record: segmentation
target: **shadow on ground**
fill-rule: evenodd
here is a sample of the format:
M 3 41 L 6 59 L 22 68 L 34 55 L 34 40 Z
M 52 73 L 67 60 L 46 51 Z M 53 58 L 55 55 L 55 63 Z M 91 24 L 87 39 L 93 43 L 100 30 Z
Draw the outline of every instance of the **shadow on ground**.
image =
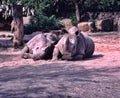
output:
M 101 54 L 95 54 L 90 58 L 86 58 L 83 60 L 92 60 L 101 58 L 105 55 Z
M 11 69 L 7 67 L 4 67 L 0 68 L 0 98 L 120 98 L 119 92 L 120 90 L 120 84 L 119 86 L 120 80 L 120 67 L 112 68 L 91 69 L 87 69 L 83 66 L 73 65 L 69 63 L 65 63 L 57 64 L 59 63 L 54 63 L 52 64 L 47 64 L 35 66 L 32 66 L 28 65 L 16 68 Z

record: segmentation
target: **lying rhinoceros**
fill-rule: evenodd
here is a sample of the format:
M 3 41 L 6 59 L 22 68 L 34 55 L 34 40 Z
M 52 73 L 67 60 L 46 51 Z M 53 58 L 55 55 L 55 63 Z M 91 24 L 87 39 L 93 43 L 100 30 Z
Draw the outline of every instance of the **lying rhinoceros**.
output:
M 77 39 L 76 35 L 66 34 L 64 35 L 63 36 L 58 42 L 55 46 L 53 53 L 53 55 L 52 60 L 56 60 L 60 58 L 68 60 L 71 60 L 74 55 L 75 55 L 76 51 L 77 47 L 76 49 L 77 43 Z
M 91 57 L 94 51 L 95 47 L 93 40 L 86 35 L 85 35 L 79 31 L 78 30 L 76 27 L 73 27 L 69 29 L 68 32 L 69 34 L 64 35 L 59 41 L 55 47 L 53 53 L 53 54 L 52 60 L 56 60 L 59 59 L 59 55 L 62 59 L 71 60 L 81 60 L 85 58 Z
M 67 31 L 71 34 L 75 34 L 77 37 L 77 45 L 76 54 L 73 58 L 73 59 L 78 60 L 86 58 L 90 58 L 93 54 L 95 49 L 95 45 L 93 41 L 88 35 L 84 33 L 79 31 L 77 27 L 76 28 L 75 26 L 71 28 Z
M 52 57 L 53 49 L 54 49 L 54 45 L 57 41 L 57 37 L 53 34 L 45 34 L 47 35 L 40 33 L 42 34 L 39 34 L 37 35 L 27 42 L 25 46 L 22 50 L 22 58 L 26 58 L 25 59 L 31 58 L 35 60 L 42 59 L 47 59 Z

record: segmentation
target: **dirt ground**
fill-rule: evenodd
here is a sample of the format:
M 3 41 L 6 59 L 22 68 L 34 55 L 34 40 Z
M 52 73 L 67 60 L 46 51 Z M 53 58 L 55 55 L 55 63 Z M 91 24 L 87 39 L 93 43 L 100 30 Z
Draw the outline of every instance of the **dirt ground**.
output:
M 120 34 L 114 33 L 104 33 L 100 34 L 92 34 L 91 38 L 94 40 L 95 44 L 95 50 L 94 54 L 92 58 L 80 61 L 58 61 L 44 60 L 34 61 L 30 59 L 22 59 L 20 56 L 21 49 L 14 49 L 11 47 L 1 47 L 0 50 L 0 98 L 120 98 Z

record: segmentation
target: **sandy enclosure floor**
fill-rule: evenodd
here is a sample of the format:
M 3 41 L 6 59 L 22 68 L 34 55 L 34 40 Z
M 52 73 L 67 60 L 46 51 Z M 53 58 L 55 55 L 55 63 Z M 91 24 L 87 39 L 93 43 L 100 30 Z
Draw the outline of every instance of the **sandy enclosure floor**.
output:
M 57 61 L 53 62 L 50 60 L 44 60 L 34 61 L 30 59 L 21 59 L 20 54 L 20 49 L 13 49 L 12 47 L 6 48 L 0 48 L 0 98 L 120 98 L 120 35 L 114 34 L 109 35 L 109 34 L 101 35 L 97 36 L 99 35 L 89 36 L 94 40 L 95 44 L 95 52 L 92 58 L 90 59 L 85 60 L 81 61 Z

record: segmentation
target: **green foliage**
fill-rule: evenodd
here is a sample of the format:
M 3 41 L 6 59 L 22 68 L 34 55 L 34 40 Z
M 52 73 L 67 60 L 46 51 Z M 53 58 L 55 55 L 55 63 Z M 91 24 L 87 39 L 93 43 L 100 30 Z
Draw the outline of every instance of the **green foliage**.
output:
M 77 22 L 75 14 L 76 13 L 72 14 L 71 14 L 69 18 L 72 20 L 73 25 L 77 25 Z
M 31 8 L 34 8 L 35 4 L 35 0 L 22 0 L 21 3 L 23 6 Z
M 118 9 L 120 5 L 120 1 L 116 0 L 86 0 L 84 4 L 85 8 L 89 8 L 93 10 L 95 9 L 98 10 L 109 11 L 113 10 L 117 10 L 117 7 Z
M 44 30 L 57 29 L 59 28 L 59 24 L 57 19 L 56 19 L 54 15 L 53 15 L 50 17 L 44 15 L 40 13 L 37 17 L 35 17 L 37 20 L 36 25 L 37 23 L 38 29 L 39 30 Z
M 39 10 L 41 10 L 43 12 L 50 9 L 52 6 L 54 2 L 54 0 L 42 0 L 39 5 Z
M 52 0 L 51 2 L 47 0 L 44 0 L 44 2 L 41 0 L 39 4 L 36 6 L 38 6 L 37 9 L 38 7 L 37 12 L 35 16 L 33 16 L 32 20 L 36 20 L 35 21 L 31 21 L 31 24 L 26 27 L 25 30 L 28 29 L 27 32 L 27 33 L 33 31 L 31 32 L 35 31 L 39 31 L 37 30 L 43 31 L 47 31 L 55 29 L 59 29 L 60 27 L 60 25 L 58 19 L 56 19 L 55 15 L 47 16 L 44 12 L 44 10 L 48 9 L 50 7 Z M 32 28 L 32 30 L 30 29 L 28 28 Z
M 57 18 L 53 15 L 50 17 L 45 16 L 42 14 L 38 14 L 40 15 L 34 16 L 31 20 L 31 24 L 30 24 L 26 26 L 25 27 L 25 33 L 28 34 L 29 34 L 36 31 L 47 31 L 56 29 L 60 29 L 61 25 L 59 23 L 58 19 L 55 19 Z
M 116 0 L 100 0 L 99 4 L 99 8 L 101 8 L 105 10 L 115 10 L 113 9 L 120 6 L 120 1 Z
M 16 4 L 21 4 L 25 7 L 29 8 L 33 8 L 35 11 L 35 15 L 33 20 L 36 20 L 33 22 L 28 26 L 26 27 L 25 25 L 25 29 L 28 28 L 30 29 L 27 29 L 31 31 L 34 30 L 46 30 L 55 29 L 59 29 L 60 27 L 58 20 L 59 19 L 62 17 L 63 18 L 70 18 L 72 19 L 74 24 L 76 24 L 75 8 L 74 3 L 78 3 L 79 4 L 79 8 L 81 13 L 80 14 L 82 14 L 82 12 L 88 11 L 92 11 L 96 10 L 96 11 L 100 10 L 105 11 L 120 10 L 118 9 L 120 6 L 120 1 L 118 0 L 4 0 L 5 3 L 6 1 L 6 4 L 11 4 L 9 5 Z M 3 0 L 1 1 L 3 2 Z

